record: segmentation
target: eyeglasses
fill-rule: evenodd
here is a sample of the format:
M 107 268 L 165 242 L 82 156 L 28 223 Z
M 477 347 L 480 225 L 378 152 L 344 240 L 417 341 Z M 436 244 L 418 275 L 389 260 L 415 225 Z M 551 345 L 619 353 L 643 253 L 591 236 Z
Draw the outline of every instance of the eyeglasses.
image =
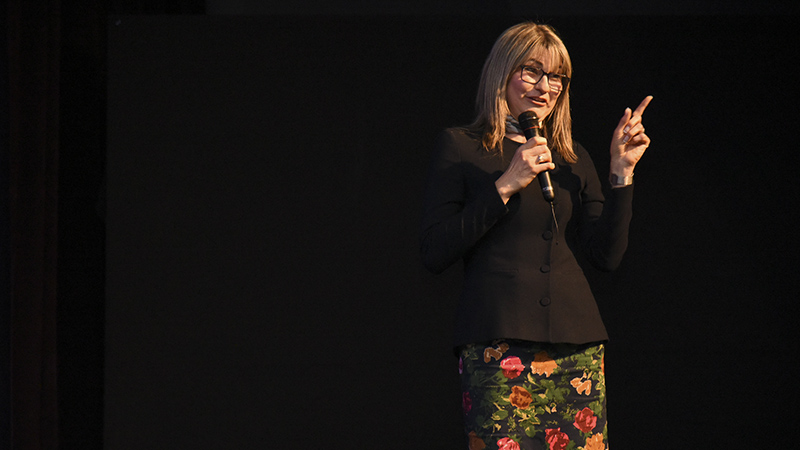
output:
M 556 93 L 566 88 L 569 83 L 570 78 L 562 74 L 544 72 L 542 68 L 533 66 L 521 66 L 521 79 L 524 81 L 533 85 L 537 84 L 546 74 L 548 82 L 551 91 Z

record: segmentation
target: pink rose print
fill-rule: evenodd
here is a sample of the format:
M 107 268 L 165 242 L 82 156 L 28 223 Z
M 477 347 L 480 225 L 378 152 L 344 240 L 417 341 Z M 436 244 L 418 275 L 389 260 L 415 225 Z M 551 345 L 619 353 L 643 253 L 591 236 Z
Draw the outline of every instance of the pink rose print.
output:
M 511 356 L 501 361 L 500 366 L 503 371 L 504 376 L 509 379 L 512 379 L 517 377 L 521 374 L 524 368 L 519 357 Z
M 567 434 L 560 431 L 560 427 L 555 429 L 546 429 L 546 440 L 551 450 L 564 450 L 569 443 L 569 438 Z
M 511 439 L 506 437 L 501 439 L 497 441 L 498 450 L 520 450 L 519 444 Z
M 470 398 L 469 392 L 463 392 L 462 397 L 462 407 L 465 415 L 469 413 L 471 411 L 472 405 L 471 396 Z
M 592 431 L 596 425 L 597 421 L 597 417 L 596 417 L 591 409 L 586 406 L 583 410 L 579 411 L 576 415 L 574 424 L 580 431 L 584 433 L 588 433 Z

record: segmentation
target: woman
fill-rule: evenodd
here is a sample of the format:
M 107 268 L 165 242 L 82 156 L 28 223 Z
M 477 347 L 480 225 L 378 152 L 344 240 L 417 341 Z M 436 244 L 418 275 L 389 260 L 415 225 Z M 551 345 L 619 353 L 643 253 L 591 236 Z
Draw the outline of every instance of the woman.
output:
M 589 285 L 576 259 L 579 253 L 599 269 L 611 270 L 618 266 L 625 251 L 632 209 L 633 169 L 650 143 L 640 119 L 652 97 L 646 97 L 634 112 L 627 108 L 612 135 L 609 195 L 604 199 L 602 184 L 586 149 L 572 141 L 569 93 L 572 66 L 566 47 L 550 26 L 524 22 L 508 29 L 499 37 L 485 63 L 477 97 L 477 118 L 469 127 L 446 130 L 440 138 L 429 176 L 421 238 L 421 250 L 425 266 L 437 273 L 463 259 L 465 278 L 457 315 L 455 339 L 462 381 L 465 424 L 470 449 L 564 449 L 570 444 L 590 450 L 607 448 L 607 438 L 603 363 L 604 343 L 608 338 Z M 525 138 L 515 118 L 530 110 L 540 119 L 544 137 Z M 548 170 L 555 193 L 553 202 L 546 201 L 537 183 L 530 184 Z

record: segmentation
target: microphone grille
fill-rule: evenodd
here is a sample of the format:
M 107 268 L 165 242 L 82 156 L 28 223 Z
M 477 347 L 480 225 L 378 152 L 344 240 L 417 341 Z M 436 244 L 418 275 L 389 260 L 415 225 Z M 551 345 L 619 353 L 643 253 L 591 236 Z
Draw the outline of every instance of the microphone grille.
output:
M 525 111 L 519 115 L 518 120 L 521 128 L 526 136 L 529 137 L 533 135 L 539 135 L 540 131 L 540 125 L 538 117 L 535 112 L 531 111 Z

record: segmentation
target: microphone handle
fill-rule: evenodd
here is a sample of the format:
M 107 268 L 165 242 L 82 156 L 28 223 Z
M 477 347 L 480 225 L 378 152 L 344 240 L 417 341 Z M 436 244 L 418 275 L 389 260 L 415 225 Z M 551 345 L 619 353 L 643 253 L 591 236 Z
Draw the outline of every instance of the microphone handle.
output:
M 549 170 L 538 173 L 538 177 L 540 185 L 543 195 L 546 201 L 551 202 L 555 199 L 554 191 L 551 180 Z
M 520 124 L 527 139 L 530 139 L 535 136 L 542 136 L 541 130 L 538 118 L 533 112 L 523 112 L 519 117 L 518 121 Z M 540 172 L 537 177 L 545 200 L 552 203 L 555 197 L 555 194 L 550 176 L 549 170 Z

